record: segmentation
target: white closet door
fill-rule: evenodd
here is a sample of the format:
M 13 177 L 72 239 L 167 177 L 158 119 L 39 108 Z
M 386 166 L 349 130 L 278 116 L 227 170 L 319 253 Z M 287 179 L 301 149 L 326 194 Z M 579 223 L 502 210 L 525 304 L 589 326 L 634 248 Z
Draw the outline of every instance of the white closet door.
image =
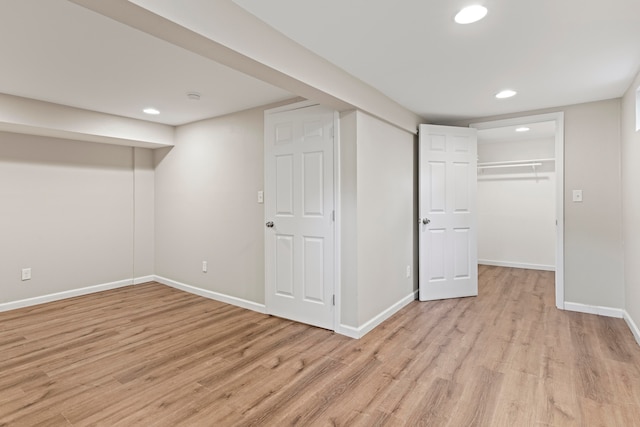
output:
M 266 304 L 268 313 L 293 320 L 333 330 L 334 256 L 333 185 L 333 111 L 320 106 L 314 106 L 265 115 L 265 244 Z
M 476 129 L 428 125 L 420 125 L 419 132 L 419 273 L 419 297 L 421 301 L 472 296 L 477 295 L 477 228 L 476 224 L 477 144 Z

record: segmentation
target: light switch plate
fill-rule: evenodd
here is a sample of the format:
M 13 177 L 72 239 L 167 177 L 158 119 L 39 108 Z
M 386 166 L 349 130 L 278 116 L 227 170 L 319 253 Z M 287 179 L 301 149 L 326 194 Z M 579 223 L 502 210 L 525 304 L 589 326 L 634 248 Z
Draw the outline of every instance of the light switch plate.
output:
M 258 191 L 257 196 L 257 202 L 259 203 L 263 203 L 264 201 L 264 192 L 262 191 Z
M 572 197 L 573 202 L 581 202 L 583 201 L 583 197 L 582 190 L 573 190 L 573 199 Z

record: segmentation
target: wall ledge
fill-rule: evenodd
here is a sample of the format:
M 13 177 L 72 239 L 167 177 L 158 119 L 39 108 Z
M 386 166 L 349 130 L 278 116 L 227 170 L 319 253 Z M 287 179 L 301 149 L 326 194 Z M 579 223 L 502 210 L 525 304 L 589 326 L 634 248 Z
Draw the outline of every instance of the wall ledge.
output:
M 172 126 L 93 111 L 27 98 L 0 93 L 0 131 L 83 141 L 146 148 L 156 148 L 169 147 L 174 145 L 175 128 Z

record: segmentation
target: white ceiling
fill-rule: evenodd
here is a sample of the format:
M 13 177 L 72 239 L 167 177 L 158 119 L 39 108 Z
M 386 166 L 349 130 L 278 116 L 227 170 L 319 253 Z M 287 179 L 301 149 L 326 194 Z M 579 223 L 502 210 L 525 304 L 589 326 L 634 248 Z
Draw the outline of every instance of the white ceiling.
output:
M 533 123 L 477 130 L 478 144 L 483 144 L 501 142 L 510 142 L 548 139 L 555 137 L 556 125 L 556 121 L 546 121 Z M 517 132 L 516 129 L 526 127 L 530 130 L 523 132 Z
M 446 0 L 334 0 L 312 1 L 288 0 L 233 0 L 238 4 L 287 36 L 376 88 L 405 107 L 434 122 L 478 117 L 620 97 L 628 87 L 640 67 L 640 0 L 545 0 L 525 1 L 503 0 Z M 474 24 L 457 26 L 452 19 L 461 7 L 475 3 L 484 4 L 489 10 L 486 19 Z M 492 95 L 505 88 L 516 89 L 520 94 L 513 99 L 497 100 Z M 198 0 L 188 0 L 190 13 L 197 14 Z
M 129 27 L 65 0 L 0 0 L 0 92 L 30 98 L 96 111 L 168 124 L 176 125 L 225 114 L 294 97 L 292 94 Z M 146 107 L 154 107 L 162 111 L 160 116 L 148 116 L 141 111 Z M 201 94 L 201 101 L 190 101 L 185 94 L 193 90 Z
M 320 0 L 233 0 L 292 39 L 374 87 L 429 122 L 445 122 L 620 97 L 640 68 L 640 0 L 610 0 L 606 3 L 589 0 L 538 0 L 534 1 L 478 0 L 490 9 L 486 19 L 464 27 L 453 23 L 453 15 L 469 0 Z M 265 83 L 64 0 L 0 0 L 0 92 L 129 117 L 176 125 L 290 98 L 296 95 Z M 206 12 L 232 0 L 209 0 L 180 0 L 180 17 L 164 16 L 189 27 L 207 24 Z M 496 100 L 492 95 L 507 87 L 520 92 L 514 99 Z M 161 116 L 149 117 L 140 111 L 150 105 L 162 110 Z M 189 101 L 185 94 L 191 90 L 202 94 L 201 102 Z M 137 3 L 171 4 L 167 1 L 133 1 Z

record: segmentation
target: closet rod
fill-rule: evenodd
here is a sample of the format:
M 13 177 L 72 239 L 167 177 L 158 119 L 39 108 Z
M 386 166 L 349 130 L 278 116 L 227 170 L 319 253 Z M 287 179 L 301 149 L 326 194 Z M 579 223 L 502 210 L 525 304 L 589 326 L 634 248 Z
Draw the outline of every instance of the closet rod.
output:
M 520 167 L 535 167 L 540 166 L 543 164 L 540 162 L 531 162 L 529 163 L 505 164 L 488 165 L 482 166 L 478 166 L 478 169 L 488 169 L 499 168 Z
M 542 159 L 537 159 L 515 160 L 511 161 L 489 162 L 480 162 L 476 165 L 479 167 L 487 166 L 502 165 L 521 165 L 524 163 L 528 164 L 529 163 L 553 162 L 555 162 L 555 158 L 544 158 Z

